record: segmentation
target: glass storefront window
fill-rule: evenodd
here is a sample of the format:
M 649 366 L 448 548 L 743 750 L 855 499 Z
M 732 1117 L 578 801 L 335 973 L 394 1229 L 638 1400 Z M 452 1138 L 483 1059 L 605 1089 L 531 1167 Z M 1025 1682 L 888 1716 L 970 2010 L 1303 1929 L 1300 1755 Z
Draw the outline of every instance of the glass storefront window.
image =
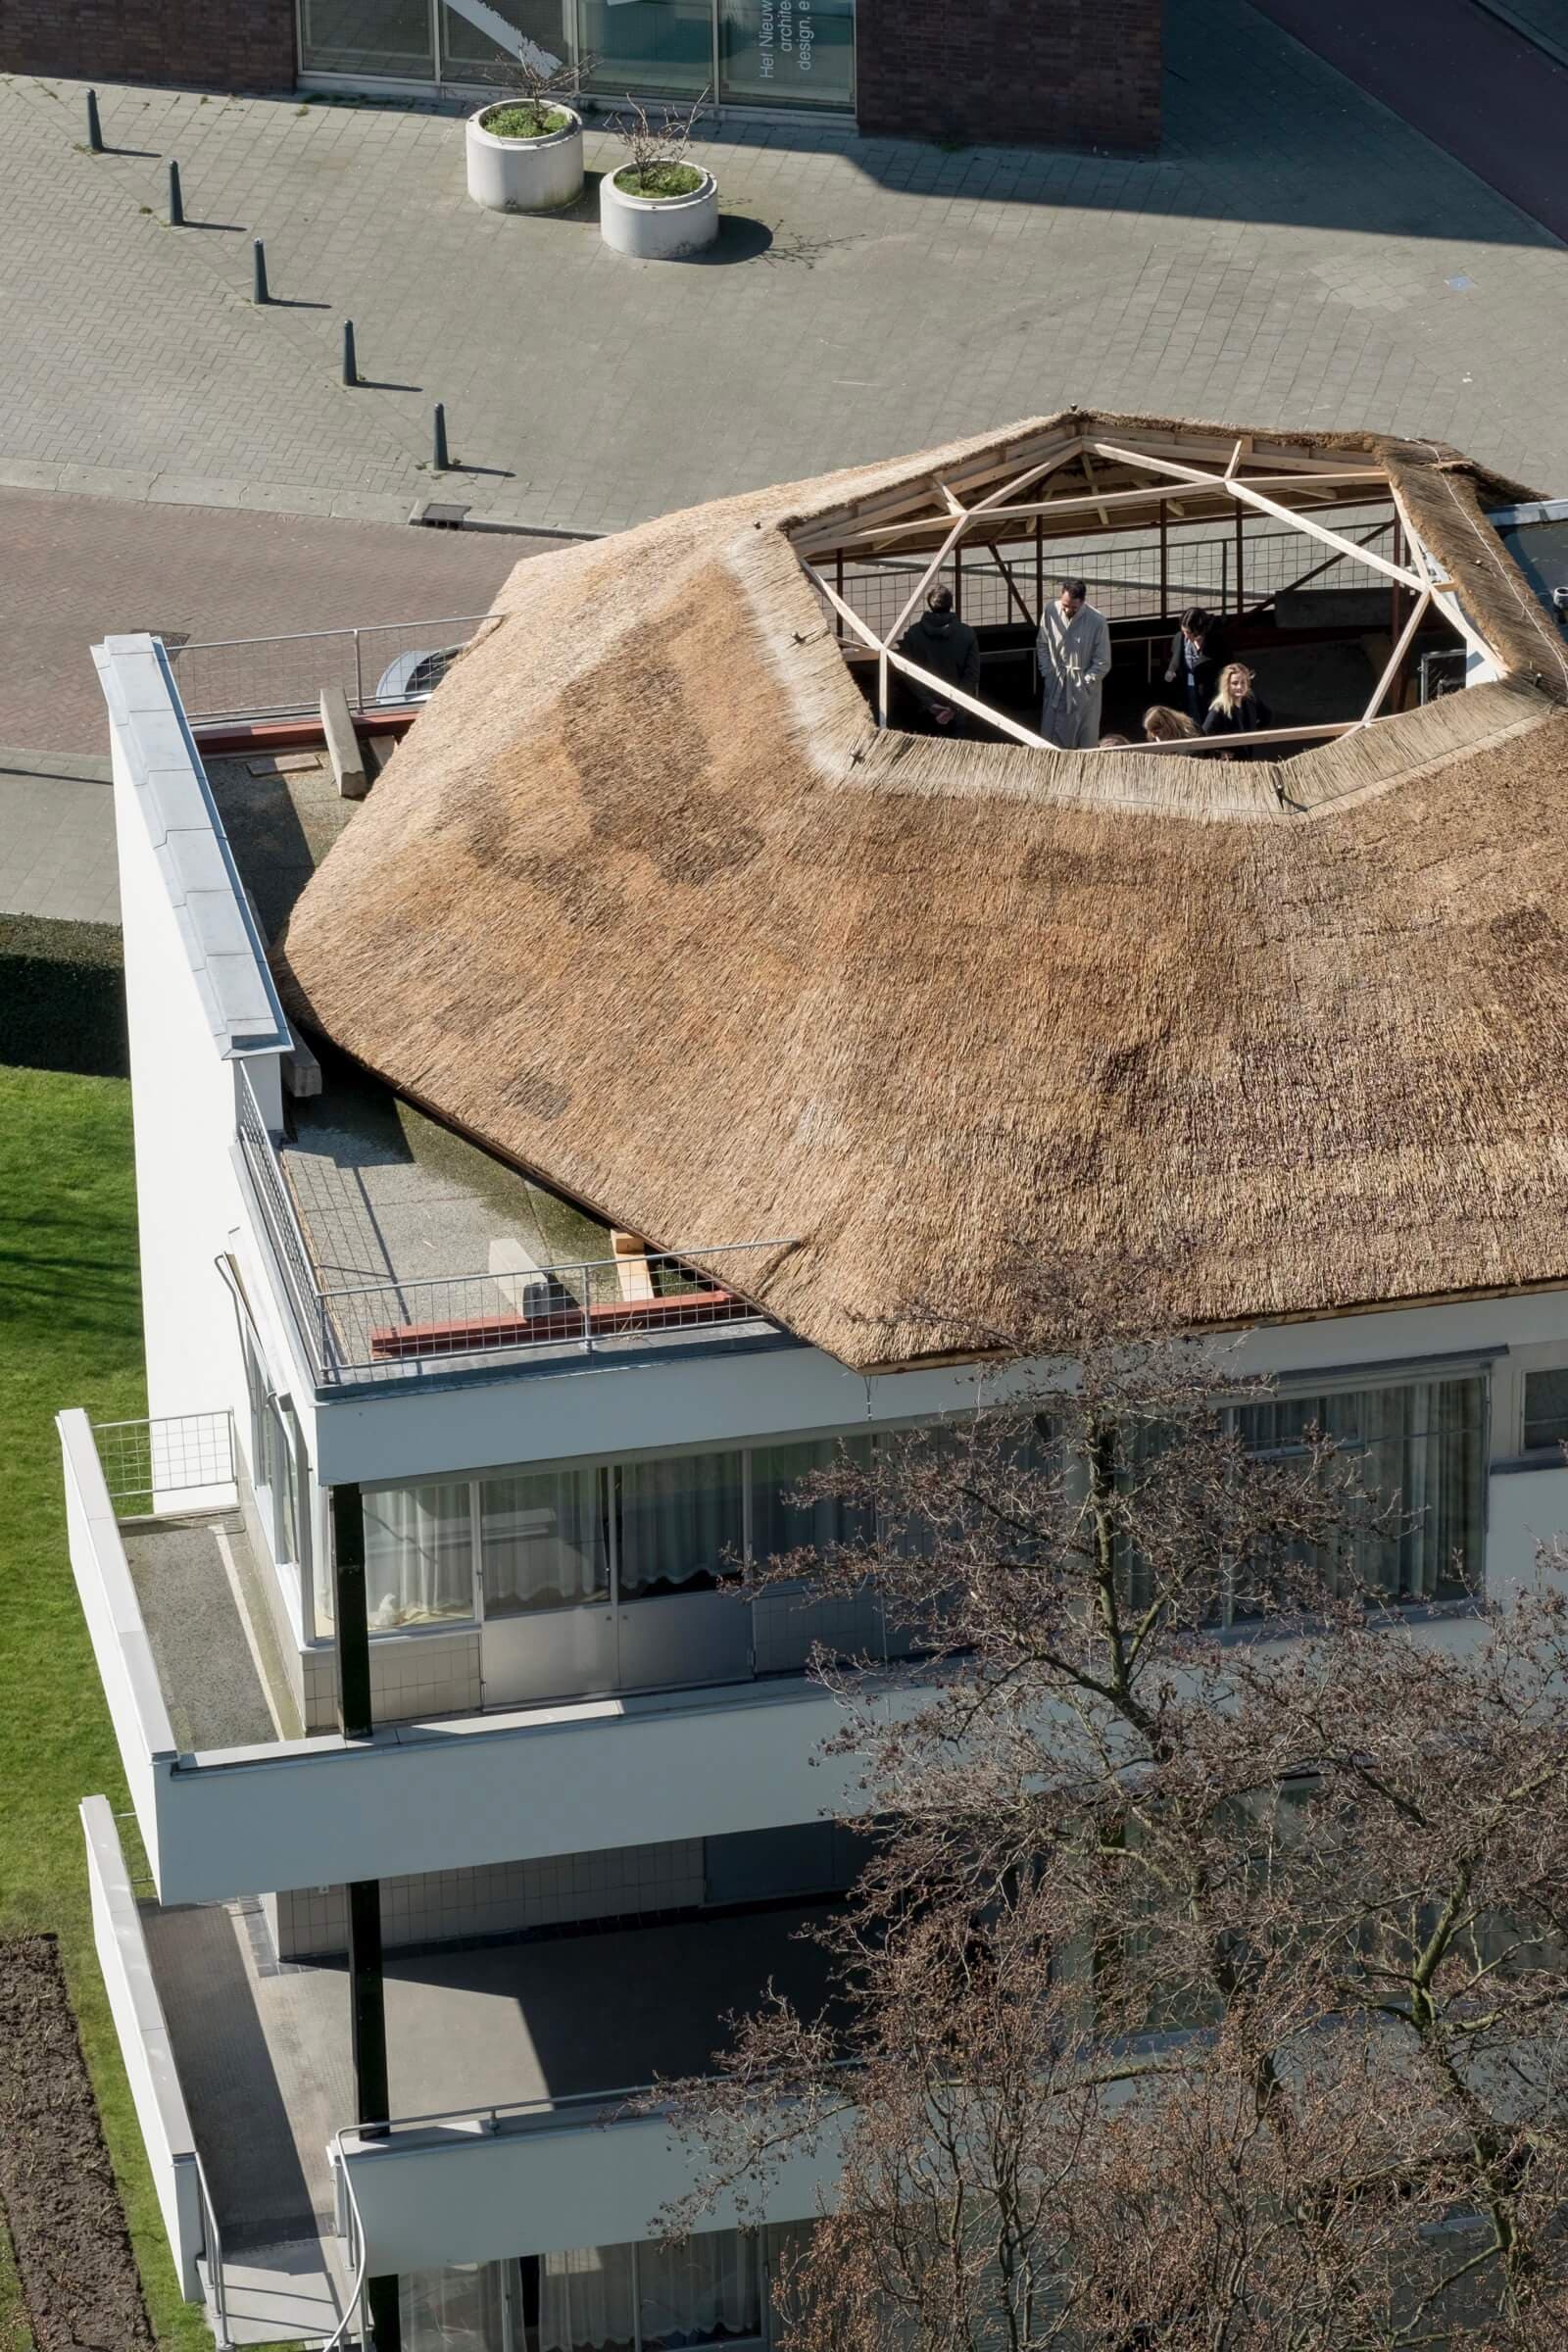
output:
M 819 106 L 847 109 L 854 104 L 854 0 L 719 0 L 719 96 L 725 100 L 738 99 L 783 107 Z
M 516 47 L 504 48 L 443 1 L 440 30 L 443 79 L 458 83 L 510 82 L 517 58 Z M 500 12 L 525 45 L 523 55 L 536 65 L 566 61 L 572 56 L 572 0 L 507 0 Z
M 595 62 L 585 79 L 588 87 L 607 96 L 649 93 L 692 100 L 713 87 L 713 33 L 711 0 L 578 0 L 579 56 Z
M 435 74 L 430 0 L 300 0 L 300 62 L 304 71 L 368 76 L 433 80 Z

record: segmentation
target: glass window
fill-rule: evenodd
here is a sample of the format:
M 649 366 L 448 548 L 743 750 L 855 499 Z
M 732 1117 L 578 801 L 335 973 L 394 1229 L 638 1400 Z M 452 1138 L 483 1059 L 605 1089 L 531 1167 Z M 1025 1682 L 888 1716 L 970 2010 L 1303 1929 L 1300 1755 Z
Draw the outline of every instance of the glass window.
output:
M 619 2352 L 636 2340 L 636 2282 L 634 2247 L 626 2244 L 550 2252 L 539 2258 L 538 2352 Z
M 855 33 L 854 0 L 719 0 L 720 95 L 785 107 L 815 106 L 848 109 L 854 102 Z
M 589 1466 L 490 1480 L 481 1485 L 481 1559 L 486 1616 L 609 1600 L 609 1573 L 600 1468 Z
M 858 1544 L 870 1540 L 873 1515 L 868 1508 L 844 1495 L 825 1494 L 808 1502 L 796 1499 L 799 1488 L 814 1473 L 829 1471 L 846 1462 L 864 1469 L 870 1462 L 870 1440 L 855 1439 L 846 1441 L 824 1440 L 754 1448 L 751 1454 L 752 1558 L 760 1564 L 795 1550 Z
M 1314 1424 L 1346 1453 L 1360 1455 L 1361 1481 L 1369 1494 L 1396 1506 L 1404 1526 L 1356 1536 L 1342 1570 L 1345 1580 L 1400 1602 L 1458 1598 L 1480 1583 L 1484 1558 L 1486 1381 L 1478 1376 L 1368 1390 L 1283 1396 L 1238 1412 L 1243 1442 L 1257 1454 L 1289 1453 L 1303 1446 Z
M 620 1511 L 619 1586 L 622 1598 L 631 1599 L 711 1587 L 723 1576 L 737 1574 L 744 1535 L 741 1456 L 740 1452 L 673 1457 L 622 1465 L 619 1474 Z
M 579 55 L 595 61 L 587 79 L 589 87 L 609 95 L 663 94 L 695 100 L 713 82 L 711 0 L 579 0 Z
M 368 1619 L 372 1633 L 471 1616 L 474 1602 L 470 1492 L 467 1481 L 435 1483 L 367 1493 L 364 1498 Z
M 1524 1420 L 1523 1446 L 1527 1450 L 1558 1447 L 1568 1443 L 1568 1368 L 1526 1373 L 1524 1384 Z
M 761 2327 L 761 2268 L 757 2235 L 736 2230 L 699 2231 L 679 2245 L 646 2241 L 637 2246 L 638 2304 L 642 2352 L 675 2352 L 676 2347 L 717 2344 L 758 2337 Z
M 505 2342 L 503 2264 L 461 2266 L 406 2274 L 398 2279 L 402 2352 L 501 2352 Z
M 300 0 L 300 57 L 303 70 L 396 78 L 434 78 L 429 0 Z
M 505 48 L 445 3 L 441 11 L 442 77 L 459 82 L 507 82 L 511 77 L 518 56 L 515 44 Z M 526 45 L 523 55 L 539 52 L 529 60 L 536 65 L 552 60 L 562 63 L 571 56 L 571 0 L 508 0 L 501 13 Z

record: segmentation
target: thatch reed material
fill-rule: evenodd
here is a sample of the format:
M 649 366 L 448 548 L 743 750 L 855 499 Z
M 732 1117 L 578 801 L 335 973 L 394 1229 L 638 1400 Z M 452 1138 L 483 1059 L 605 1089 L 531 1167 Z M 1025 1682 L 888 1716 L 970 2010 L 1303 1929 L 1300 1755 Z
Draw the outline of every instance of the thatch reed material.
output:
M 1002 439 L 718 504 L 519 565 L 498 601 L 504 619 L 457 664 L 301 899 L 277 955 L 289 1008 L 431 1111 L 654 1246 L 790 1236 L 796 1248 L 757 1257 L 744 1288 L 783 1323 L 854 1366 L 891 1365 L 974 1346 L 974 1316 L 1006 1321 L 1020 1246 L 1182 1254 L 1178 1309 L 1198 1321 L 1248 1320 L 1568 1280 L 1568 971 L 1558 905 L 1568 833 L 1568 710 L 1553 635 L 1481 516 L 1481 500 L 1527 495 L 1439 452 L 1345 434 L 1297 443 L 1367 454 L 1389 473 L 1507 675 L 1274 768 L 938 742 L 874 731 L 786 533 Z M 1097 417 L 1102 433 L 1235 434 L 1167 420 Z M 950 1303 L 942 1329 L 907 1311 L 915 1296 Z M 1013 428 L 1022 448 L 1073 417 Z

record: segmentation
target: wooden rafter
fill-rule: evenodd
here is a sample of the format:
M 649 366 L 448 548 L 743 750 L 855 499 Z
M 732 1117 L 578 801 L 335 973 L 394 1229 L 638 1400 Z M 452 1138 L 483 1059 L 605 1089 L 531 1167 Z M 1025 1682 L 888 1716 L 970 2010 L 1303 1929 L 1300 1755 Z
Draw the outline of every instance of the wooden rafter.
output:
M 1203 474 L 1198 469 L 1147 455 L 1141 456 L 1113 445 L 1096 444 L 1097 452 L 1117 462 L 1141 466 L 1181 479 L 1191 487 L 1213 483 L 1228 490 L 1230 495 L 1305 532 L 1419 594 L 1425 582 L 1407 567 L 1397 565 L 1328 528 L 1307 515 L 1277 504 L 1241 477 L 1226 478 Z
M 1432 596 L 1429 588 L 1419 596 L 1400 635 L 1392 650 L 1390 658 L 1362 716 L 1362 725 L 1370 723 L 1379 713 L 1401 669 L 1404 660 L 1431 604 Z
M 1307 478 L 1292 476 L 1237 477 L 1236 483 L 1219 476 L 1203 476 L 1191 468 L 1181 468 L 1179 478 L 1121 490 L 1102 490 L 1048 500 L 1003 505 L 988 501 L 968 510 L 970 527 L 999 521 L 1099 513 L 1108 528 L 1107 509 L 1126 510 L 1168 503 L 1173 509 L 1200 489 L 1212 495 L 1216 513 L 1224 512 L 1239 483 L 1250 489 L 1300 489 L 1303 494 L 1327 497 L 1344 488 L 1389 489 L 1386 474 L 1370 469 Z M 870 527 L 832 544 L 835 549 L 862 539 L 877 546 L 945 526 L 947 517 L 934 514 Z M 1297 520 L 1296 511 L 1290 510 L 1290 519 Z

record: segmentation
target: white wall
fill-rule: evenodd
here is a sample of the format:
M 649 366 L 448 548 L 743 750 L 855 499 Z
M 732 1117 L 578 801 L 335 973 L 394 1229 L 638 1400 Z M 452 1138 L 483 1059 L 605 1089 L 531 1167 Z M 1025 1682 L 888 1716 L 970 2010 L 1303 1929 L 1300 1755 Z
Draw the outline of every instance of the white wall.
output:
M 646 2238 L 658 2233 L 660 2207 L 693 2186 L 704 2171 L 701 2153 L 683 2144 L 661 2117 L 601 2121 L 615 2112 L 589 2108 L 511 2122 L 491 2133 L 476 2119 L 422 2132 L 403 2127 L 380 2144 L 344 2134 L 343 2146 L 369 2255 L 368 2269 L 400 2272 Z M 762 2218 L 776 2222 L 808 2220 L 818 2209 L 818 2196 L 837 2180 L 843 2142 L 831 2130 L 819 2154 L 786 2158 L 765 2196 Z M 732 2229 L 740 2218 L 732 2200 L 723 2197 L 701 2228 Z
M 636 1697 L 387 1730 L 364 1745 L 326 1739 L 165 1764 L 154 1777 L 159 1896 L 172 1903 L 524 1861 L 794 1825 L 857 1807 L 853 1766 L 814 1759 L 841 1717 L 832 1698 L 803 1682 L 692 1693 L 681 1702 Z M 912 1693 L 893 1691 L 878 1706 L 913 1706 Z
M 79 1809 L 86 1844 L 87 1871 L 96 1949 L 146 2151 L 182 2292 L 188 2302 L 203 2300 L 195 2262 L 205 2247 L 194 2140 L 132 1891 L 108 1799 L 98 1794 L 84 1799 Z

